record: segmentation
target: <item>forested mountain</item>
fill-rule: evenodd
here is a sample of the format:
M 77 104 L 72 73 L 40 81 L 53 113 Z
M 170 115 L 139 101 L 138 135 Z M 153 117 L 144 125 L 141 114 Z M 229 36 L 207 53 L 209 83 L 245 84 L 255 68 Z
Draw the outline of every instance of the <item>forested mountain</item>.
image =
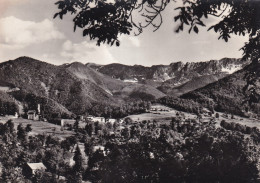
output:
M 114 79 L 101 73 L 100 73 L 86 65 L 77 62 L 70 64 L 66 64 L 59 66 L 57 66 L 40 61 L 27 57 L 21 57 L 14 60 L 8 61 L 0 64 L 0 89 L 22 101 L 28 103 L 32 103 L 29 98 L 35 98 L 32 100 L 44 101 L 46 105 L 51 103 L 54 106 L 60 106 L 58 111 L 66 112 L 66 110 L 78 114 L 84 113 L 88 109 L 94 104 L 99 103 L 110 105 L 119 105 L 124 101 L 135 99 L 139 92 L 151 98 L 156 98 L 166 96 L 154 87 L 138 83 L 126 83 L 122 81 Z
M 229 113 L 241 115 L 246 116 L 255 116 L 255 114 L 260 115 L 260 106 L 259 102 L 260 96 L 260 62 L 256 63 L 253 63 L 247 66 L 243 69 L 236 72 L 235 73 L 208 85 L 204 87 L 193 91 L 188 93 L 181 96 L 181 98 L 190 99 L 206 106 L 211 103 L 217 111 L 221 111 Z
M 213 60 L 206 62 L 189 62 L 185 63 L 181 62 L 175 62 L 168 65 L 155 65 L 150 67 L 146 67 L 139 65 L 130 66 L 126 65 L 118 64 L 112 64 L 101 66 L 100 64 L 99 66 L 91 64 L 89 66 L 104 74 L 111 76 L 111 77 L 125 81 L 129 81 L 143 83 L 158 87 L 159 90 L 166 94 L 174 96 L 178 96 L 185 93 L 204 86 L 208 84 L 216 81 L 242 68 L 249 63 L 248 62 L 240 59 L 224 58 L 220 60 Z
M 208 92 L 211 93 L 209 97 L 214 99 L 218 98 L 215 105 L 221 110 L 225 110 L 219 102 L 220 99 L 226 100 L 230 100 L 230 106 L 232 99 L 241 94 L 241 87 L 246 84 L 243 78 L 247 70 L 243 70 L 229 77 L 225 78 L 219 82 L 223 87 L 209 84 L 218 80 L 245 66 L 249 62 L 238 59 L 222 59 L 218 61 L 214 61 L 193 63 L 187 63 L 185 64 L 181 62 L 173 63 L 167 66 L 161 65 L 146 67 L 138 65 L 132 66 L 128 66 L 120 64 L 112 64 L 104 66 L 93 64 L 84 64 L 77 62 L 57 66 L 27 57 L 21 57 L 14 60 L 4 62 L 0 64 L 0 90 L 11 98 L 15 98 L 14 102 L 21 101 L 26 109 L 30 110 L 31 106 L 37 106 L 37 102 L 45 105 L 46 110 L 67 115 L 73 113 L 80 114 L 84 113 L 95 105 L 100 104 L 111 106 L 119 106 L 125 103 L 140 100 L 144 100 L 151 101 L 166 96 L 177 96 L 194 90 L 205 85 L 207 89 L 197 90 L 182 97 L 201 98 L 196 95 L 203 95 Z M 233 86 L 233 83 L 227 78 L 235 78 L 238 84 Z M 238 113 L 238 110 L 232 109 L 231 111 Z M 226 92 L 221 90 L 226 87 Z M 242 103 L 236 102 L 237 106 Z M 230 96 L 225 96 L 230 92 Z M 241 86 L 238 90 L 237 85 Z M 236 74 L 242 72 L 242 75 Z M 226 94 L 222 95 L 222 91 Z M 246 67 L 247 69 L 252 67 Z

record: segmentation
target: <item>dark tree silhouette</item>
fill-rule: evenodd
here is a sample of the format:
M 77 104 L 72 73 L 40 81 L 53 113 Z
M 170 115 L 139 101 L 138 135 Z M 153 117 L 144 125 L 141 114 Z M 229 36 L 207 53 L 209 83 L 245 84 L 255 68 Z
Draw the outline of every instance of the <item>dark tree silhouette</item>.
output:
M 163 20 L 161 13 L 169 3 L 176 3 L 176 1 L 164 0 L 145 0 L 139 1 L 135 0 L 125 1 L 118 1 L 66 0 L 61 0 L 55 3 L 60 11 L 54 15 L 54 19 L 58 16 L 62 19 L 65 14 L 70 13 L 76 16 L 73 18 L 74 26 L 74 31 L 78 27 L 83 29 L 83 36 L 88 36 L 92 39 L 97 39 L 97 46 L 101 43 L 106 43 L 112 45 L 115 43 L 118 47 L 120 43 L 117 37 L 121 34 L 129 34 L 133 29 L 138 31 L 134 31 L 136 35 L 140 34 L 145 27 L 152 26 L 155 28 L 155 32 L 161 25 Z M 182 6 L 174 8 L 180 13 L 173 19 L 180 24 L 175 32 L 183 31 L 185 25 L 190 27 L 189 32 L 193 31 L 197 33 L 199 32 L 199 26 L 205 26 L 205 20 L 210 16 L 219 17 L 219 22 L 209 28 L 210 31 L 212 29 L 216 32 L 220 33 L 219 39 L 228 40 L 232 34 L 244 35 L 249 34 L 249 41 L 243 48 L 245 58 L 259 58 L 260 22 L 260 2 L 256 0 L 184 0 Z M 141 22 L 137 22 L 133 16 L 142 16 L 144 20 Z
M 82 182 L 82 178 L 83 164 L 82 166 L 83 161 L 81 152 L 79 146 L 77 145 L 74 155 L 73 159 L 75 162 L 75 163 L 72 169 L 72 173 L 73 177 L 72 176 L 70 182 L 80 183 Z
M 19 124 L 17 127 L 17 137 L 23 144 L 26 140 L 27 132 L 26 131 L 22 125 L 23 124 Z

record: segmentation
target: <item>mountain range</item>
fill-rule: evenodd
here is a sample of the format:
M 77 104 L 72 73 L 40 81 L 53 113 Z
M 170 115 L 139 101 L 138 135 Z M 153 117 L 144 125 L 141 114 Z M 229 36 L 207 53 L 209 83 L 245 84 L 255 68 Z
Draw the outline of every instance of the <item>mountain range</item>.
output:
M 248 64 L 248 61 L 240 59 L 224 58 L 220 60 L 211 60 L 207 62 L 186 62 L 188 63 L 178 62 L 172 63 L 169 65 L 155 65 L 150 67 L 146 67 L 139 65 L 130 66 L 121 64 L 97 65 L 90 64 L 90 67 L 101 73 L 126 82 L 135 82 L 147 84 L 155 87 L 167 95 L 178 96 L 201 87 L 218 80 L 241 69 Z
M 151 100 L 163 97 L 167 95 L 175 96 L 179 96 L 202 87 L 219 80 L 246 66 L 250 62 L 239 59 L 234 59 L 226 58 L 219 60 L 213 60 L 206 62 L 189 62 L 185 63 L 179 62 L 173 63 L 169 65 L 157 65 L 149 67 L 138 65 L 131 66 L 119 64 L 99 65 L 91 63 L 84 64 L 77 62 L 58 66 L 54 65 L 28 57 L 20 57 L 16 59 L 0 63 L 0 91 L 12 97 L 17 102 L 23 102 L 27 98 L 20 95 L 31 94 L 45 101 L 46 105 L 49 103 L 59 112 L 81 114 L 99 102 L 108 105 L 120 105 L 125 102 L 129 102 L 140 99 Z
M 214 107 L 217 111 L 226 112 L 232 114 L 236 114 L 242 116 L 260 117 L 260 62 L 252 63 L 246 66 L 242 69 L 224 78 L 203 87 L 187 93 L 181 96 L 181 98 L 193 100 L 205 106 L 209 103 L 213 103 Z

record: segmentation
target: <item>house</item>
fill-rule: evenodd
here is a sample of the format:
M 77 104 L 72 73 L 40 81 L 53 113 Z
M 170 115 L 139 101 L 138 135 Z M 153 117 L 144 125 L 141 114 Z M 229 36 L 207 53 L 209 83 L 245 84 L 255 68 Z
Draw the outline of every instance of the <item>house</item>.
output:
M 103 117 L 94 117 L 93 116 L 92 121 L 97 122 L 95 121 L 105 123 L 105 118 Z
M 121 126 L 119 126 L 118 128 L 117 126 L 116 133 L 121 133 L 122 130 L 126 128 L 127 127 Z
M 30 178 L 37 172 L 35 171 L 45 171 L 47 169 L 43 163 L 26 163 L 23 169 L 23 173 L 25 177 Z
M 101 145 L 95 145 L 97 146 L 93 146 L 92 152 L 95 153 L 97 150 L 101 150 L 99 151 L 103 152 L 104 156 L 106 156 L 105 147 Z
M 124 121 L 124 119 L 118 119 L 118 121 L 121 125 Z
M 27 113 L 28 119 L 31 120 L 39 120 L 39 115 L 37 115 L 35 110 L 29 110 Z
M 93 117 L 94 118 L 92 115 L 89 115 L 85 118 L 88 120 L 93 121 Z
M 15 112 L 15 114 L 13 118 L 17 119 L 19 116 L 17 112 Z
M 95 145 L 97 146 L 93 146 L 93 153 L 97 151 L 98 150 L 104 151 L 105 149 L 105 147 L 100 145 Z
M 118 121 L 115 119 L 107 119 L 106 122 L 109 122 L 113 124 L 114 123 Z
M 73 125 L 76 121 L 77 120 L 71 119 L 61 119 L 60 125 L 63 126 L 67 126 L 65 125 L 69 124 Z

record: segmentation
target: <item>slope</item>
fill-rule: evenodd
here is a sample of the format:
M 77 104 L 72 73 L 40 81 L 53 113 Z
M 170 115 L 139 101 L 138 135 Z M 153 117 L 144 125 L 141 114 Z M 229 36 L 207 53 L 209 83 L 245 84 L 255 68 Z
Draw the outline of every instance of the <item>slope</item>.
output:
M 208 101 L 213 101 L 215 110 L 245 116 L 252 116 L 254 114 L 260 115 L 260 70 L 260 63 L 252 63 L 243 69 L 232 74 L 216 82 L 210 84 L 204 87 L 188 93 L 181 96 L 180 98 L 191 99 L 200 103 L 206 106 L 211 102 Z
M 185 93 L 204 86 L 209 83 L 214 82 L 222 78 L 227 75 L 231 74 L 236 71 L 243 68 L 244 66 L 248 64 L 248 61 L 239 59 L 228 58 L 224 58 L 220 60 L 211 60 L 207 62 L 189 62 L 185 63 L 181 62 L 175 62 L 168 65 L 156 65 L 149 67 L 145 67 L 140 65 L 136 65 L 132 66 L 120 64 L 112 64 L 100 66 L 89 64 L 89 66 L 102 73 L 123 81 L 129 81 L 136 82 L 149 85 L 157 88 L 163 93 L 174 96 L 178 96 Z
M 70 111 L 76 114 L 80 114 L 84 113 L 94 105 L 92 104 L 101 103 L 108 105 L 119 105 L 124 102 L 129 100 L 136 99 L 132 94 L 134 92 L 140 93 L 156 98 L 165 95 L 153 87 L 142 84 L 124 82 L 103 74 L 88 66 L 77 62 L 70 64 L 66 64 L 59 66 L 57 66 L 27 57 L 21 57 L 14 60 L 8 61 L 0 64 L 0 90 L 3 90 L 17 99 L 24 102 L 26 105 L 30 104 L 35 107 L 37 104 L 30 102 L 34 100 L 41 101 L 42 104 L 47 105 L 46 109 L 56 108 L 54 111 L 62 113 L 67 113 Z
M 101 73 L 90 67 L 89 64 L 85 65 L 81 64 L 83 63 L 74 62 L 74 63 L 61 66 L 79 78 L 84 80 L 88 80 L 97 85 L 109 94 L 111 95 L 111 100 L 112 100 L 116 103 L 120 102 L 119 103 L 133 99 L 139 99 L 137 100 L 147 99 L 147 96 L 150 96 L 151 100 L 153 98 L 158 98 L 166 95 L 154 87 L 146 84 L 142 84 L 129 82 L 125 82 L 121 81 L 123 80 L 115 79 L 107 75 Z
M 32 94 L 36 96 L 49 98 L 53 100 L 76 114 L 83 113 L 87 108 L 91 107 L 91 103 L 94 102 L 103 100 L 109 102 L 109 94 L 102 89 L 94 83 L 89 80 L 83 80 L 72 74 L 65 69 L 65 70 L 61 67 L 50 64 L 43 62 L 27 57 L 21 57 L 11 61 L 5 62 L 0 64 L 0 80 L 19 89 L 18 90 L 22 93 Z

